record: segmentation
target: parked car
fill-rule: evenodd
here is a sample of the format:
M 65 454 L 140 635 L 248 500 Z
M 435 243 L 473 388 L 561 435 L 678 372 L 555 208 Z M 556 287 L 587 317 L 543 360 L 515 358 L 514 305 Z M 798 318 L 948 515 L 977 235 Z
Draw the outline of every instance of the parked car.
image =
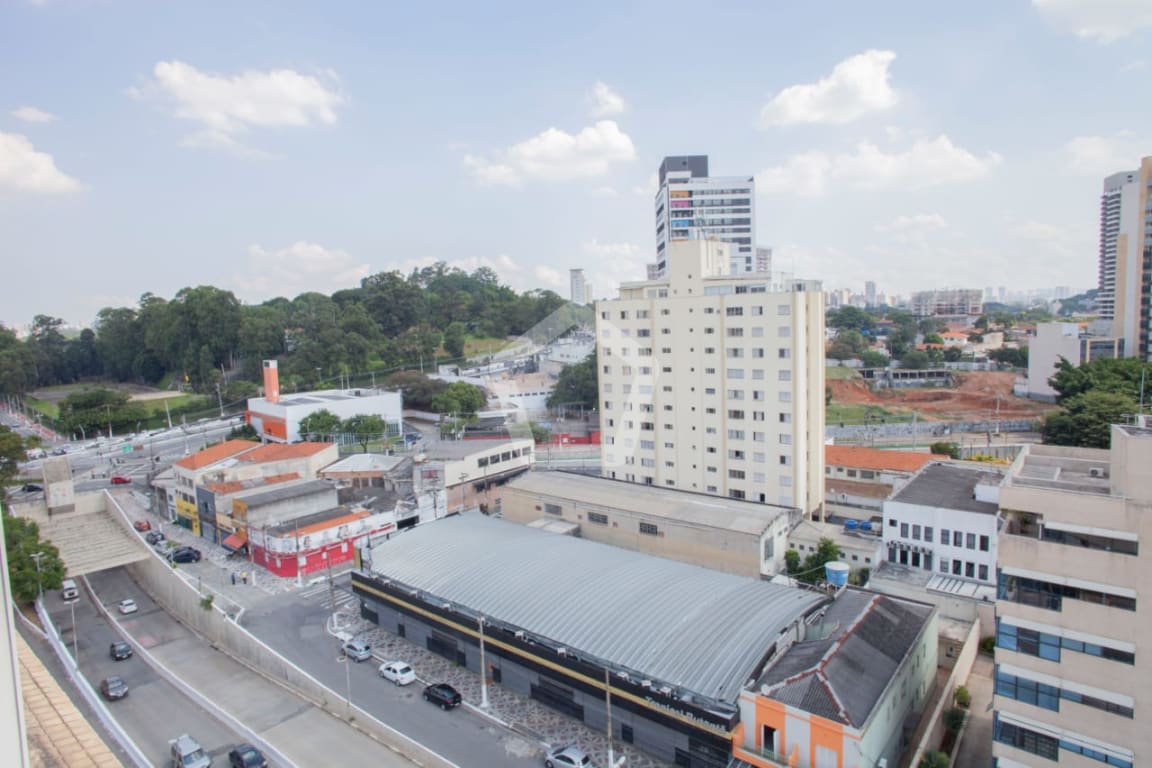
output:
M 51 450 L 51 455 L 56 456 L 62 456 L 67 454 L 67 449 L 63 447 L 58 447 Z
M 146 543 L 153 545 L 166 540 L 166 536 L 163 532 L 156 530 L 150 530 L 145 537 Z
M 378 671 L 380 676 L 385 679 L 390 681 L 399 686 L 410 684 L 416 680 L 416 675 L 413 669 L 407 662 L 401 661 L 390 661 L 384 663 L 380 666 Z
M 138 613 L 138 607 L 136 603 L 133 599 L 124 599 L 117 604 L 118 612 L 124 615 Z
M 149 521 L 144 519 L 139 519 L 134 521 L 133 526 L 136 531 L 142 532 L 146 532 L 151 530 L 151 525 Z
M 199 562 L 202 558 L 202 553 L 198 549 L 188 546 L 183 546 L 171 550 L 168 554 L 168 558 L 173 562 L 178 563 L 184 563 Z
M 117 641 L 110 644 L 110 655 L 112 659 L 116 661 L 125 660 L 133 656 L 133 650 L 129 643 L 122 641 Z
M 131 478 L 126 476 L 118 475 L 113 475 L 110 479 L 111 484 L 117 485 L 130 484 L 133 482 Z
M 426 686 L 423 692 L 423 698 L 427 701 L 435 704 L 446 710 L 460 706 L 462 699 L 461 695 L 457 690 L 447 683 L 436 683 Z
M 569 768 L 575 766 L 582 768 L 590 768 L 593 764 L 589 756 L 579 747 L 572 745 L 564 745 L 547 752 L 544 760 L 546 768 Z
M 100 692 L 109 701 L 121 699 L 128 695 L 128 687 L 121 677 L 117 676 L 112 676 L 101 680 L 99 686 Z
M 371 649 L 370 645 L 364 641 L 354 640 L 349 640 L 344 643 L 342 647 L 345 656 L 358 663 L 372 658 Z
M 229 768 L 267 768 L 268 763 L 266 759 L 259 749 L 249 744 L 240 744 L 231 750 L 228 754 Z
M 39 492 L 44 491 L 41 485 L 33 483 L 27 483 L 22 486 L 21 490 L 26 493 Z
M 173 768 L 211 768 L 211 759 L 196 740 L 185 733 L 170 742 L 170 751 Z

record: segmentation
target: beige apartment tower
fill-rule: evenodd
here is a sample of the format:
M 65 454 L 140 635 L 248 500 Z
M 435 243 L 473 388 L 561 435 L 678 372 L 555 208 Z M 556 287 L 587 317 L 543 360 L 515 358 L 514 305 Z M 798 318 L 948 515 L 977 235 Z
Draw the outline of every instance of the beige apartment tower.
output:
M 824 500 L 824 302 L 820 283 L 811 280 L 772 284 L 767 275 L 730 275 L 730 245 L 716 240 L 669 241 L 664 278 L 621 285 L 618 299 L 597 302 L 597 341 L 602 432 L 602 476 L 613 479 L 798 508 L 809 514 L 821 514 Z
M 1141 426 L 1112 426 L 1110 451 L 1037 445 L 1027 447 L 1014 463 L 999 495 L 1004 524 L 999 543 L 993 754 L 1000 768 L 1055 766 L 1090 768 L 1152 765 L 1152 642 L 1152 588 L 1149 579 L 1152 542 L 1152 429 Z

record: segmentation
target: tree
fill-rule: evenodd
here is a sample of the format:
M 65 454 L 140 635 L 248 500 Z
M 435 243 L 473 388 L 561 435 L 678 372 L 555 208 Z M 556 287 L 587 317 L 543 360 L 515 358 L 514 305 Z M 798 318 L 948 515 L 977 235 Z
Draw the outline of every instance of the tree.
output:
M 887 366 L 889 362 L 889 358 L 881 352 L 874 350 L 866 349 L 861 353 L 860 358 L 864 367 L 871 368 L 882 368 Z
M 802 563 L 797 563 L 795 570 L 789 565 L 789 575 L 798 580 L 808 583 L 817 583 L 825 578 L 823 567 L 827 562 L 839 560 L 843 557 L 843 553 L 833 539 L 823 538 L 818 541 L 816 550 L 805 558 Z M 787 566 L 789 563 L 787 551 L 784 558 Z M 798 552 L 794 561 L 798 561 L 799 557 Z
M 924 753 L 919 764 L 919 768 L 949 768 L 950 762 L 948 755 L 940 751 L 935 750 L 931 750 Z
M 959 362 L 963 356 L 962 350 L 958 347 L 953 346 L 943 349 L 943 360 L 946 362 Z
M 923 340 L 925 344 L 944 344 L 942 336 L 938 333 L 933 332 L 925 334 Z
M 401 390 L 405 408 L 421 410 L 431 410 L 433 398 L 447 389 L 448 384 L 442 380 L 430 378 L 422 372 L 411 370 L 394 373 L 385 380 L 385 384 L 388 388 Z
M 26 459 L 26 454 L 24 442 L 20 435 L 5 425 L 0 425 L 0 487 L 5 487 L 19 472 L 19 463 Z
M 448 325 L 443 334 L 443 346 L 450 358 L 463 358 L 466 333 L 466 327 L 463 322 L 457 321 Z
M 839 339 L 830 345 L 826 354 L 827 359 L 842 361 L 855 358 L 855 351 L 848 344 L 841 342 Z
M 332 438 L 341 428 L 342 422 L 339 417 L 326 409 L 322 409 L 311 413 L 302 418 L 299 424 L 299 434 L 308 441 L 315 441 Z
M 386 425 L 382 417 L 376 414 L 359 414 L 348 418 L 342 423 L 341 428 L 343 432 L 353 435 L 355 440 L 362 445 L 363 452 L 367 453 L 369 443 L 383 439 L 386 429 Z
M 917 350 L 913 350 L 905 354 L 900 361 L 901 367 L 907 369 L 925 369 L 930 367 L 931 363 L 931 358 L 927 352 Z
M 483 409 L 487 402 L 487 396 L 481 388 L 465 382 L 453 382 L 443 391 L 432 398 L 431 407 L 434 412 L 445 414 L 459 414 L 465 416 L 471 416 Z
M 1008 347 L 1003 347 L 998 349 L 992 350 L 987 353 L 988 358 L 1001 364 L 1019 368 L 1027 368 L 1028 364 L 1028 347 L 1022 347 L 1016 348 Z
M 549 409 L 567 405 L 580 406 L 588 410 L 595 410 L 598 398 L 598 366 L 596 353 L 592 353 L 581 362 L 567 365 L 561 370 L 556 384 L 546 403 Z
M 1089 391 L 1061 401 L 1061 410 L 1051 414 L 1045 419 L 1042 430 L 1043 442 L 1047 444 L 1099 448 L 1110 448 L 1111 426 L 1117 423 L 1123 423 L 1126 418 L 1138 410 L 1137 401 L 1125 393 L 1098 389 Z
M 49 542 L 41 540 L 37 523 L 25 519 L 3 514 L 3 526 L 11 592 L 16 601 L 26 603 L 35 600 L 41 590 L 54 590 L 60 587 L 66 572 L 65 566 L 60 557 L 58 548 Z
M 1047 381 L 1058 394 L 1057 401 L 1061 402 L 1091 391 L 1101 391 L 1121 393 L 1132 399 L 1139 399 L 1142 377 L 1146 372 L 1146 364 L 1137 358 L 1099 359 L 1075 367 L 1062 357 L 1056 367 L 1056 373 Z
M 945 455 L 955 460 L 961 459 L 960 447 L 956 442 L 941 441 L 932 443 L 929 447 L 930 454 Z
M 854 306 L 847 306 L 827 312 L 826 323 L 829 327 L 844 329 L 850 329 L 858 331 L 868 331 L 875 327 L 875 319 L 864 310 Z

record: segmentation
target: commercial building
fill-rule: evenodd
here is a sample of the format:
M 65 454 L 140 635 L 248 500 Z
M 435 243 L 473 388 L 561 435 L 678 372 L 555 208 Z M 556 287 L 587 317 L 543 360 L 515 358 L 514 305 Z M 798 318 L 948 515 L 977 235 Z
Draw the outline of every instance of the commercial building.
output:
M 795 280 L 783 289 L 774 289 L 762 275 L 728 276 L 730 245 L 710 239 L 669 242 L 666 278 L 621 285 L 618 299 L 597 302 L 596 332 L 598 348 L 602 475 L 608 478 L 802 509 L 807 514 L 821 512 L 824 498 L 824 306 L 819 283 Z
M 1050 322 L 1037 324 L 1035 336 L 1030 340 L 1028 347 L 1028 396 L 1033 399 L 1054 402 L 1058 393 L 1048 384 L 1062 358 L 1075 367 L 1099 359 L 1113 359 L 1123 356 L 1124 340 L 1111 337 L 1090 336 L 1078 324 Z
M 583 269 L 570 269 L 570 302 L 581 305 L 591 302 L 591 286 L 586 282 Z
M 583 538 L 740 575 L 754 577 L 771 577 L 783 571 L 788 532 L 800 519 L 799 509 L 761 504 L 658 488 L 648 488 L 619 481 L 561 472 L 535 471 L 517 477 L 503 489 L 502 518 L 526 525 L 543 519 L 562 520 L 572 524 Z
M 379 437 L 396 436 L 401 433 L 402 419 L 402 397 L 400 393 L 367 388 L 356 388 L 284 394 L 279 391 L 277 361 L 264 361 L 264 397 L 249 399 L 245 422 L 254 428 L 263 441 L 281 443 L 293 443 L 301 440 L 299 422 L 311 413 L 326 410 L 343 420 L 358 415 L 373 415 L 381 417 L 385 424 L 384 433 Z
M 979 467 L 934 463 L 924 468 L 900 491 L 883 505 L 883 540 L 889 562 L 936 574 L 941 578 L 955 578 L 992 584 L 995 579 L 999 525 L 998 506 L 1002 473 Z
M 1112 426 L 1110 450 L 1027 445 L 1012 465 L 999 497 L 1005 524 L 999 545 L 994 741 L 993 752 L 1001 768 L 1057 765 L 1122 767 L 1147 765 L 1152 758 L 1152 734 L 1145 714 L 1152 709 L 1152 654 L 1144 644 L 1152 634 L 1152 604 L 1148 576 L 1148 543 L 1152 538 L 1152 429 L 1144 426 Z
M 941 290 L 919 291 L 912 294 L 910 304 L 910 312 L 917 317 L 934 317 L 979 316 L 983 310 L 983 292 L 978 289 L 943 289 Z
M 802 560 L 819 550 L 821 541 L 828 538 L 839 548 L 841 560 L 850 566 L 850 574 L 864 570 L 873 571 L 883 560 L 882 534 L 879 522 L 874 525 L 871 521 L 861 522 L 849 519 L 844 525 L 808 520 L 803 521 L 789 533 L 787 547 L 797 551 Z
M 488 440 L 484 439 L 434 442 L 416 456 L 413 474 L 414 491 L 420 498 L 430 498 L 435 509 L 433 517 L 452 511 L 461 511 L 483 505 L 484 509 L 500 507 L 503 485 L 511 479 L 531 469 L 535 462 L 534 441 L 530 438 Z
M 755 193 L 753 176 L 723 177 L 709 177 L 708 157 L 704 155 L 664 157 L 658 171 L 660 185 L 655 198 L 655 228 L 657 248 L 657 262 L 649 268 L 649 279 L 661 279 L 667 274 L 668 249 L 671 243 L 689 240 L 718 240 L 733 245 L 724 273 L 739 274 L 755 272 L 761 259 L 755 248 Z M 770 268 L 770 251 L 766 256 Z
M 828 445 L 824 447 L 826 476 L 825 485 L 827 503 L 869 511 L 880 511 L 884 500 L 905 486 L 914 475 L 930 463 L 948 457 L 926 453 L 841 445 Z
M 1139 169 L 1112 174 L 1104 179 L 1100 208 L 1100 236 L 1098 278 L 1098 301 L 1100 318 L 1112 321 L 1111 335 L 1123 340 L 1125 356 L 1152 361 L 1152 224 L 1152 156 L 1142 158 Z

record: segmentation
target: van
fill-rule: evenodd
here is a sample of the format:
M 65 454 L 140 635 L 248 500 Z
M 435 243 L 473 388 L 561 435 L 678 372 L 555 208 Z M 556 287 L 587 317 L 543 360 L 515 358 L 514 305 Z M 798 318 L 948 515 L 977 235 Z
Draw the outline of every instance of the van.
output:
M 80 597 L 76 583 L 73 579 L 64 579 L 61 585 L 61 596 L 64 601 L 71 601 L 76 600 Z
M 196 740 L 187 734 L 183 734 L 170 742 L 171 764 L 173 768 L 211 768 L 211 759 Z

